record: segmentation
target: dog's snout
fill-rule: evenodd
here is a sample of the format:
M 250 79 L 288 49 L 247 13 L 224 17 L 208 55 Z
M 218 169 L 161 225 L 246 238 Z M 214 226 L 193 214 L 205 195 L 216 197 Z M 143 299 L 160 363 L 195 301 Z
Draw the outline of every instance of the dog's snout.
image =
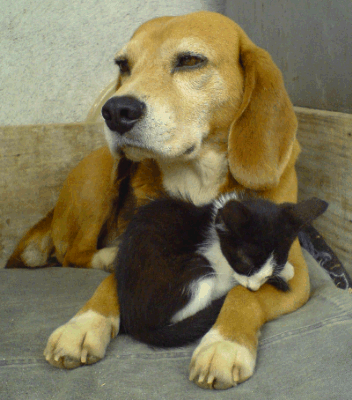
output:
M 131 129 L 135 124 L 143 115 L 146 107 L 144 103 L 135 98 L 126 96 L 117 97 L 113 97 L 106 102 L 102 109 L 102 115 L 109 129 L 118 133 L 123 134 Z

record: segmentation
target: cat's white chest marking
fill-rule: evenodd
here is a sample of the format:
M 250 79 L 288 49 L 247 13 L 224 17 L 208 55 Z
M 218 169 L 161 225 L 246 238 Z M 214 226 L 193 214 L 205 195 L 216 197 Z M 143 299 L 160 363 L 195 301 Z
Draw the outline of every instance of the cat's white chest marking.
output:
M 205 277 L 190 284 L 187 289 L 190 293 L 191 299 L 186 306 L 175 314 L 171 320 L 172 323 L 175 323 L 195 314 L 199 311 L 207 307 L 211 303 L 212 299 L 212 294 L 214 290 L 215 280 L 213 276 L 209 277 Z
M 191 298 L 188 304 L 174 315 L 171 322 L 174 323 L 184 319 L 194 314 L 208 306 L 213 301 L 223 296 L 233 287 L 237 284 L 236 280 L 234 278 L 234 272 L 221 252 L 219 240 L 215 240 L 210 246 L 199 251 L 210 263 L 212 268 L 214 269 L 214 273 L 191 283 L 188 288 Z
M 235 278 L 234 271 L 231 267 L 221 251 L 220 242 L 213 221 L 207 233 L 207 238 L 198 250 L 198 253 L 206 258 L 215 272 L 203 277 L 191 283 L 187 289 L 191 295 L 191 299 L 187 305 L 175 314 L 171 321 L 173 323 L 180 321 L 194 314 L 208 306 L 211 302 L 223 296 L 238 283 Z M 223 206 L 223 203 L 231 198 L 238 198 L 233 194 L 231 195 L 227 194 L 214 202 L 214 221 L 217 210 Z
M 223 296 L 233 287 L 238 283 L 234 277 L 234 271 L 228 263 L 221 250 L 219 238 L 215 228 L 215 217 L 217 210 L 223 206 L 229 199 L 237 199 L 237 195 L 234 193 L 222 195 L 218 200 L 214 201 L 213 215 L 214 219 L 207 233 L 207 238 L 199 248 L 198 253 L 206 258 L 215 272 L 211 275 L 205 276 L 191 283 L 187 289 L 191 295 L 191 299 L 187 305 L 173 316 L 171 322 L 174 323 L 184 319 L 194 314 L 208 306 L 211 302 Z
M 205 258 L 207 258 L 215 272 L 214 277 L 216 283 L 215 284 L 213 292 L 213 299 L 217 299 L 225 294 L 233 287 L 238 283 L 234 278 L 234 271 L 229 264 L 227 260 L 224 256 L 221 250 L 220 243 L 218 237 L 216 237 L 208 248 L 201 249 L 200 252 Z

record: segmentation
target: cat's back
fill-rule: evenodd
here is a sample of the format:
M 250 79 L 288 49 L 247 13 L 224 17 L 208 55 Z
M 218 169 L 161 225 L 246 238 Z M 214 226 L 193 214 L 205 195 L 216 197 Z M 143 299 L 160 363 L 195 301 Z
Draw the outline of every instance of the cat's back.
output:
M 128 226 L 126 232 L 126 236 L 140 238 L 142 234 L 144 238 L 148 236 L 149 238 L 158 237 L 168 243 L 178 243 L 181 241 L 194 245 L 204 240 L 205 233 L 212 219 L 212 209 L 211 205 L 197 206 L 187 199 L 166 197 L 154 200 L 139 209 Z

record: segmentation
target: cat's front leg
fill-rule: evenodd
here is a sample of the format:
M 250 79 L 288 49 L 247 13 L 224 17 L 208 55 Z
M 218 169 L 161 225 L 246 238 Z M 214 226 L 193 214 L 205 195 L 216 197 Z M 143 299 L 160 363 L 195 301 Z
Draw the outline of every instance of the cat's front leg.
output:
M 120 321 L 116 279 L 114 274 L 111 274 L 99 285 L 92 297 L 78 313 L 65 324 L 56 329 L 49 338 L 44 353 L 46 360 L 52 365 L 56 367 L 70 369 L 78 367 L 85 364 L 91 364 L 96 362 L 103 358 L 110 340 L 118 334 Z
M 291 249 L 289 259 L 295 269 L 295 273 L 290 283 L 291 290 L 287 292 L 281 291 L 268 284 L 263 285 L 258 291 L 252 292 L 241 286 L 234 287 L 228 294 L 215 324 L 211 330 L 205 335 L 193 354 L 190 366 L 190 380 L 201 387 L 209 389 L 225 389 L 235 386 L 251 377 L 255 369 L 258 339 L 261 326 L 266 322 L 288 313 L 292 312 L 302 306 L 309 299 L 309 280 L 307 267 L 297 239 Z

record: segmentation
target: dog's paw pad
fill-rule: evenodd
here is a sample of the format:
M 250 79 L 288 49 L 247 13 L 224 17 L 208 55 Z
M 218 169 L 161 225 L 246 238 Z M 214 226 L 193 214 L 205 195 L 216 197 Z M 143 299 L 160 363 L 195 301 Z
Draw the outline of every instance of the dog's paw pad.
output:
M 239 383 L 244 381 L 251 377 L 254 371 L 255 363 L 255 355 L 247 348 L 235 342 L 224 340 L 219 334 L 215 334 L 213 329 L 204 338 L 194 352 L 190 366 L 190 380 L 202 388 L 213 389 L 226 389 L 235 386 Z
M 93 311 L 87 311 L 73 318 L 67 323 L 54 331 L 49 338 L 44 353 L 46 360 L 52 365 L 56 367 L 70 369 L 75 368 L 85 364 L 92 364 L 98 361 L 104 357 L 106 349 L 112 337 L 116 336 L 119 328 L 119 318 L 107 318 Z

